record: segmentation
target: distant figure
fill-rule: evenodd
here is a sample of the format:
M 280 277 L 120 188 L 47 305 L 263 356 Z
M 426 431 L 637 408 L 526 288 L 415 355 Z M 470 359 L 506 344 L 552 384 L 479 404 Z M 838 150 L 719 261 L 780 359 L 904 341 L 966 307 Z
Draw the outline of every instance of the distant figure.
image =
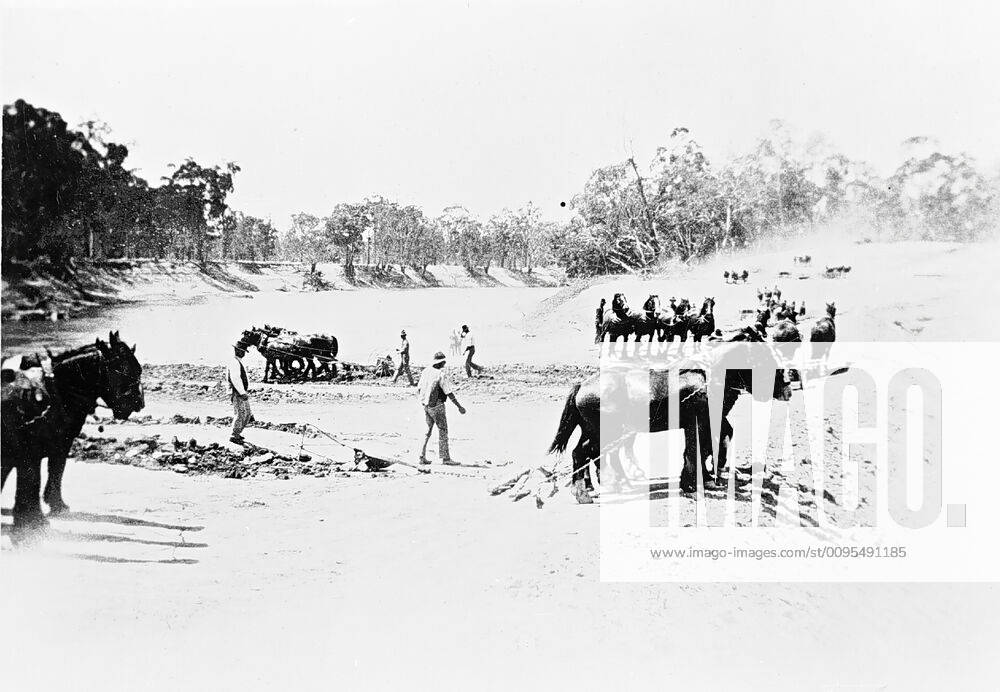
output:
M 741 274 L 741 278 L 744 284 L 748 281 L 749 274 L 748 270 L 744 269 Z
M 401 342 L 400 346 L 396 349 L 399 354 L 400 362 L 394 378 L 393 383 L 397 382 L 401 374 L 405 372 L 409 381 L 409 386 L 416 386 L 410 368 L 410 347 L 405 330 L 400 333 Z
M 462 352 L 466 355 L 465 368 L 468 379 L 473 377 L 472 371 L 474 370 L 480 374 L 484 369 L 472 361 L 476 349 L 474 338 L 467 325 L 463 325 L 461 333 L 462 335 Z
M 459 356 L 461 351 L 460 352 L 461 340 L 461 336 L 458 329 L 452 331 L 450 338 L 451 340 L 451 354 L 455 356 Z
M 227 373 L 234 413 L 234 417 L 230 441 L 240 445 L 244 444 L 244 439 L 241 433 L 251 418 L 251 410 L 249 404 L 249 383 L 245 368 L 241 360 L 246 354 L 246 347 L 239 342 L 234 345 L 234 357 L 229 364 Z
M 445 355 L 440 351 L 435 354 L 432 366 L 424 369 L 419 379 L 418 390 L 419 399 L 424 410 L 427 429 L 419 460 L 419 464 L 429 464 L 426 455 L 426 448 L 434 427 L 438 426 L 439 440 L 439 457 L 444 465 L 459 465 L 450 456 L 447 419 L 445 407 L 446 399 L 451 399 L 462 415 L 467 412 L 456 398 L 451 385 L 443 370 L 446 360 Z

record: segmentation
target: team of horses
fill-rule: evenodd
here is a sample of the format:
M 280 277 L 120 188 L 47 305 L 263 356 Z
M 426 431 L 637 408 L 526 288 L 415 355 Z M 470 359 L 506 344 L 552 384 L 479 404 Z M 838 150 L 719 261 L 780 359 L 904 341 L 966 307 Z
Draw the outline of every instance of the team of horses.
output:
M 301 335 L 294 331 L 265 324 L 263 328 L 252 327 L 244 331 L 238 343 L 245 348 L 254 346 L 265 360 L 265 368 L 263 382 L 288 382 L 330 380 L 337 376 L 337 365 L 336 360 L 339 349 L 337 338 L 326 334 L 313 334 Z
M 572 477 L 573 492 L 579 503 L 592 503 L 593 482 L 590 477 L 590 464 L 600 473 L 601 460 L 607 457 L 619 478 L 625 475 L 617 456 L 618 451 L 629 453 L 637 432 L 620 414 L 625 409 L 648 405 L 649 432 L 667 431 L 670 395 L 667 370 L 650 371 L 648 392 L 611 386 L 597 374 L 572 388 L 565 402 L 555 438 L 548 449 L 550 453 L 564 452 L 575 429 L 580 428 L 580 437 L 572 453 L 573 466 Z M 787 400 L 791 395 L 791 383 L 802 380 L 798 370 L 783 367 L 776 350 L 762 363 L 757 349 L 755 366 L 774 373 L 773 387 L 754 393 L 750 369 L 725 370 L 721 429 L 717 460 L 712 458 L 708 405 L 708 375 L 704 363 L 685 361 L 675 364 L 680 371 L 676 426 L 685 432 L 684 464 L 679 486 L 685 493 L 695 491 L 699 456 L 706 485 L 721 481 L 727 471 L 727 454 L 733 431 L 728 415 L 742 393 L 749 393 L 759 400 Z M 661 341 L 686 340 L 689 334 L 698 343 L 705 337 L 717 342 L 723 340 L 714 320 L 715 298 L 707 296 L 696 314 L 691 308 L 691 300 L 670 298 L 667 309 L 661 308 L 658 295 L 650 295 L 640 312 L 629 309 L 625 294 L 615 293 L 610 309 L 603 298 L 595 316 L 596 343 L 634 335 L 637 343 L 645 336 Z M 758 307 L 741 311 L 744 316 L 755 315 L 753 325 L 745 324 L 726 340 L 729 346 L 712 354 L 717 362 L 720 354 L 740 343 L 794 343 L 803 341 L 799 320 L 806 315 L 805 303 L 783 299 L 780 287 L 757 290 Z M 836 340 L 836 305 L 831 302 L 826 304 L 826 315 L 817 320 L 809 332 L 813 358 L 818 358 L 824 370 L 831 345 Z M 601 440 L 602 419 L 604 431 L 613 433 L 611 440 Z
M 655 294 L 649 296 L 639 311 L 631 310 L 624 293 L 615 293 L 610 308 L 606 308 L 606 301 L 602 299 L 595 318 L 595 343 L 600 343 L 608 339 L 613 343 L 622 337 L 626 342 L 631 335 L 637 343 L 647 336 L 649 341 L 671 342 L 677 339 L 683 342 L 690 338 L 698 343 L 707 337 L 717 336 L 714 313 L 715 297 L 706 297 L 697 313 L 693 311 L 691 300 L 684 298 L 680 300 L 671 297 L 666 308 L 662 307 L 659 296 Z

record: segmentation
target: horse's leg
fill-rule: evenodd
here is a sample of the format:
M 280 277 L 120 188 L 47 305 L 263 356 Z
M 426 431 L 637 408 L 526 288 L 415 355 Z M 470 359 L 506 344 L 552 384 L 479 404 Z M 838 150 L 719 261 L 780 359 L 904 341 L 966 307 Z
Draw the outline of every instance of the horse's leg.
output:
M 627 473 L 623 475 L 626 485 L 631 485 L 631 480 L 641 480 L 646 478 L 645 474 L 639 465 L 635 450 L 635 446 L 637 442 L 637 437 L 633 436 L 630 441 L 623 446 L 625 457 L 633 473 L 631 478 Z
M 698 449 L 704 486 L 707 488 L 715 485 L 717 471 L 713 453 L 710 419 L 707 408 L 697 417 L 698 421 L 697 427 L 698 435 Z
M 589 475 L 589 458 L 586 452 L 587 445 L 584 437 L 583 434 L 572 452 L 573 467 L 572 480 L 573 494 L 579 504 L 592 504 L 593 500 L 587 491 L 586 482 Z
M 732 426 L 727 417 L 724 416 L 721 424 L 719 449 L 716 478 L 716 482 L 720 485 L 725 485 L 725 477 L 728 472 L 728 455 L 731 444 L 734 431 Z
M 698 452 L 697 429 L 697 416 L 690 414 L 681 422 L 685 437 L 685 447 L 683 457 L 683 468 L 680 480 L 680 487 L 682 492 L 695 492 L 697 488 L 697 463 Z
M 21 535 L 35 530 L 44 528 L 49 524 L 42 512 L 40 502 L 40 474 L 41 458 L 33 458 L 23 457 L 15 461 L 17 472 L 17 485 L 13 510 L 13 528 L 15 535 Z
M 50 509 L 50 514 L 55 515 L 69 511 L 69 507 L 64 501 L 62 495 L 62 479 L 68 454 L 72 444 L 72 439 L 67 443 L 61 441 L 56 450 L 52 451 L 48 458 L 48 476 L 43 495 L 43 499 Z
M 13 470 L 13 462 L 9 459 L 10 454 L 5 453 L 0 456 L 0 490 L 4 486 L 11 470 Z

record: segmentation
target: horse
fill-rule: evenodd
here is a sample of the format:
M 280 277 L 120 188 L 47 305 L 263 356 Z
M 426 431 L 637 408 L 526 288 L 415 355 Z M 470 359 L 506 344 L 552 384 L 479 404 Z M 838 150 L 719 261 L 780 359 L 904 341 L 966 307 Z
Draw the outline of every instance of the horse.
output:
M 749 277 L 749 273 L 748 270 L 744 269 L 741 273 L 740 278 L 745 285 Z
M 783 313 L 780 310 L 776 317 L 778 320 L 772 332 L 772 341 L 778 343 L 798 343 L 802 341 L 801 335 L 797 326 L 794 320 L 780 317 Z M 804 383 L 798 370 L 790 369 L 788 373 L 788 377 L 789 381 L 798 381 L 804 389 Z M 787 311 L 787 307 L 782 309 Z
M 610 311 L 605 311 L 604 318 L 596 343 L 602 343 L 608 335 L 612 343 L 616 342 L 619 337 L 623 337 L 626 342 L 633 331 L 633 319 L 630 313 L 625 295 L 617 292 L 613 297 Z
M 602 445 L 601 436 L 602 416 L 607 424 L 630 407 L 648 405 L 649 433 L 670 430 L 668 411 L 669 393 L 669 376 L 666 370 L 652 370 L 649 374 L 649 393 L 638 394 L 610 383 L 607 389 L 602 390 L 601 374 L 597 373 L 581 383 L 573 385 L 566 399 L 555 436 L 548 450 L 550 454 L 564 452 L 577 426 L 581 429 L 580 437 L 572 452 L 573 466 L 572 478 L 573 492 L 578 502 L 584 504 L 592 502 L 587 487 L 590 461 L 600 464 L 601 457 L 623 448 L 629 449 L 637 432 L 614 424 L 616 436 Z M 702 366 L 679 370 L 678 423 L 685 434 L 684 466 L 681 476 L 681 490 L 692 493 L 696 488 L 696 457 L 699 436 L 704 442 L 711 439 L 708 398 L 708 378 Z M 720 480 L 726 467 L 728 450 L 734 430 L 727 417 L 743 391 L 753 394 L 752 371 L 745 369 L 725 369 L 720 445 L 716 470 Z M 766 401 L 772 398 L 788 401 L 792 394 L 772 357 L 769 363 L 757 364 L 775 368 L 774 386 L 766 397 L 759 389 L 755 398 Z M 759 343 L 764 341 L 755 329 L 746 326 L 726 341 Z M 711 461 L 711 446 L 703 442 L 701 446 L 701 460 L 706 464 Z
M 827 316 L 817 320 L 816 324 L 812 327 L 809 341 L 819 346 L 812 346 L 812 358 L 821 360 L 821 370 L 825 370 L 826 362 L 829 356 L 830 347 L 829 344 L 835 342 L 836 336 L 835 322 L 836 308 L 835 303 L 830 302 L 826 304 L 827 310 Z
M 2 427 L 0 487 L 5 483 L 10 471 L 17 470 L 17 483 L 13 513 L 13 531 L 18 540 L 47 526 L 48 522 L 42 512 L 40 501 L 41 459 L 48 458 L 48 477 L 43 497 L 52 514 L 57 515 L 70 509 L 62 497 L 62 479 L 66 461 L 74 439 L 79 435 L 87 416 L 95 411 L 97 398 L 111 409 L 115 419 L 124 420 L 144 407 L 144 394 L 141 383 L 142 368 L 135 356 L 135 346 L 128 347 L 116 332 L 109 333 L 109 342 L 98 339 L 94 343 L 50 357 L 49 361 L 22 359 L 42 370 L 39 379 L 31 379 L 24 370 L 3 370 Z
M 283 332 L 283 328 L 277 328 L 266 325 L 262 330 L 254 327 L 243 332 L 239 342 L 244 348 L 251 346 L 255 347 L 260 355 L 265 359 L 265 369 L 262 382 L 267 383 L 274 379 L 289 376 L 292 368 L 288 358 L 284 356 L 276 350 L 271 348 L 269 344 L 270 339 L 275 338 Z M 279 372 L 279 363 L 281 363 L 283 372 Z M 299 369 L 305 369 L 304 361 Z
M 263 329 L 252 328 L 243 332 L 240 342 L 244 347 L 254 346 L 266 361 L 263 382 L 268 382 L 269 378 L 299 380 L 318 379 L 325 374 L 330 379 L 337 374 L 335 362 L 339 347 L 335 336 L 323 334 L 300 335 L 296 332 L 266 325 Z
M 715 302 L 714 297 L 707 297 L 704 301 L 702 307 L 698 316 L 689 318 L 686 322 L 687 329 L 691 334 L 693 340 L 700 343 L 704 337 L 711 336 L 715 330 L 714 308 Z
M 660 320 L 660 303 L 659 296 L 655 294 L 651 294 L 644 303 L 642 313 L 631 313 L 630 316 L 633 322 L 632 329 L 636 336 L 635 341 L 640 343 L 642 336 L 649 336 L 650 343 L 659 336 L 661 327 Z

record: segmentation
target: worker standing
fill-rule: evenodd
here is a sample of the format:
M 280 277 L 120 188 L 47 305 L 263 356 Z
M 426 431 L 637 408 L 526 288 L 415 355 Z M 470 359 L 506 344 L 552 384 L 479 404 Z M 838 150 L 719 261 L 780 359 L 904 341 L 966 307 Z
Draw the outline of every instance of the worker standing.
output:
M 442 463 L 448 465 L 458 465 L 458 461 L 451 460 L 448 437 L 448 425 L 445 407 L 446 399 L 450 399 L 456 406 L 461 414 L 465 414 L 466 410 L 456 398 L 451 384 L 443 370 L 446 360 L 444 353 L 439 351 L 434 356 L 433 364 L 422 372 L 418 384 L 418 395 L 424 410 L 427 428 L 419 460 L 419 464 L 429 464 L 426 455 L 427 444 L 436 425 L 438 429 L 439 439 L 439 455 Z
M 246 371 L 241 359 L 246 355 L 246 347 L 241 343 L 235 343 L 234 348 L 235 356 L 229 364 L 227 373 L 232 403 L 234 410 L 234 417 L 230 441 L 241 445 L 245 442 L 241 433 L 251 418 L 251 410 L 249 404 L 249 383 Z
M 400 362 L 394 378 L 393 383 L 397 381 L 402 373 L 405 372 L 409 381 L 409 386 L 416 386 L 410 368 L 410 347 L 405 330 L 400 332 L 401 344 L 396 350 L 399 354 Z
M 472 361 L 476 349 L 475 340 L 467 325 L 462 325 L 462 352 L 466 355 L 465 368 L 468 378 L 473 378 L 472 371 L 474 370 L 478 373 L 482 372 L 484 369 Z

